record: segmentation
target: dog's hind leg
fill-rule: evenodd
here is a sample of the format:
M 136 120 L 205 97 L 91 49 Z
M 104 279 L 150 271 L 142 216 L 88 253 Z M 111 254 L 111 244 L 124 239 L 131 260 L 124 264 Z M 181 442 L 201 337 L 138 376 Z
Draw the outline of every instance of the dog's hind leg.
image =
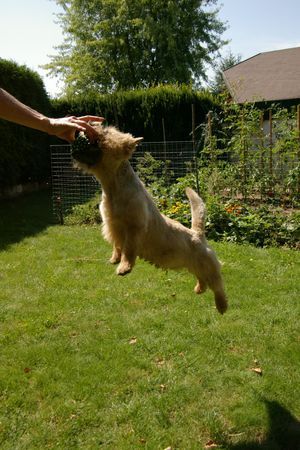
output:
M 212 290 L 214 292 L 216 308 L 222 315 L 227 309 L 227 301 L 223 285 L 223 282 L 220 274 L 215 274 L 215 275 L 209 282 L 209 286 Z
M 112 255 L 110 259 L 110 263 L 112 264 L 116 264 L 120 262 L 121 258 L 121 248 L 116 246 L 114 243 Z
M 205 292 L 207 288 L 207 284 L 202 280 L 198 278 L 197 283 L 194 289 L 194 292 L 197 294 L 201 294 Z
M 203 277 L 197 276 L 198 280 L 194 290 L 195 294 L 201 294 L 205 292 L 208 286 L 214 292 L 216 308 L 222 315 L 227 309 L 227 301 L 225 293 L 221 276 L 219 273 L 215 273 L 212 275 L 210 275 L 207 281 L 208 282 L 204 281 Z
M 203 277 L 208 286 L 214 293 L 215 300 L 215 304 L 218 311 L 222 314 L 227 310 L 227 301 L 221 274 L 221 265 L 212 249 L 208 248 L 206 254 L 205 265 L 202 266 L 203 273 L 200 277 L 201 280 Z

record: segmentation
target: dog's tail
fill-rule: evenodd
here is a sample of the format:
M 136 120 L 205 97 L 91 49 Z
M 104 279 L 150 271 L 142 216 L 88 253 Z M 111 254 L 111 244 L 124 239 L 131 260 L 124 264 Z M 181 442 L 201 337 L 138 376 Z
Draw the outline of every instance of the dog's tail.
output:
M 205 231 L 205 226 L 206 210 L 204 202 L 194 190 L 190 188 L 186 188 L 186 194 L 189 200 L 191 207 L 192 220 L 192 224 L 191 228 L 200 235 L 204 235 Z

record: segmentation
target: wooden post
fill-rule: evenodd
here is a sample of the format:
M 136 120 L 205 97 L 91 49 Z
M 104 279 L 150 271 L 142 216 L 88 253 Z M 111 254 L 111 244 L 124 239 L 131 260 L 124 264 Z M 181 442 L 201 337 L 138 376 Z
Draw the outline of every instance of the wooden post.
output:
M 200 191 L 199 183 L 198 164 L 196 150 L 196 146 L 195 127 L 196 129 L 195 120 L 195 105 L 193 104 L 191 105 L 192 111 L 192 144 L 194 163 L 195 170 L 196 186 L 197 192 L 199 195 Z
M 271 182 L 270 189 L 272 195 L 273 191 L 272 193 L 273 190 L 273 122 L 272 111 L 273 110 L 269 109 L 269 173 Z
M 300 104 L 298 104 L 297 107 L 297 124 L 298 142 L 298 153 L 297 151 L 298 157 L 298 164 L 300 164 Z M 298 169 L 297 182 L 297 195 L 298 201 L 300 198 L 300 172 Z
M 242 176 L 243 180 L 242 191 L 243 197 L 246 198 L 247 194 L 247 166 L 246 168 L 247 162 L 247 149 L 245 137 L 245 132 L 244 127 L 245 129 L 245 124 L 244 109 L 242 109 L 241 114 L 241 138 L 240 142 L 242 154 Z
M 214 155 L 212 155 L 212 124 L 211 111 L 209 111 L 207 117 L 208 123 L 207 121 L 208 127 L 208 145 L 210 153 L 210 157 L 213 159 L 214 159 Z
M 166 140 L 165 127 L 165 122 L 163 117 L 162 119 L 162 123 L 163 137 L 163 141 L 165 144 Z
M 195 145 L 195 105 L 193 104 L 191 105 L 192 111 L 192 134 L 193 148 Z
M 261 180 L 265 179 L 264 178 L 264 158 L 265 154 L 264 141 L 264 127 L 263 129 L 264 121 L 264 112 L 262 111 L 260 115 L 260 170 Z M 262 180 L 260 188 L 261 194 L 261 200 L 262 200 L 264 192 L 264 187 L 263 182 Z
M 62 204 L 62 199 L 60 195 L 56 197 L 55 200 L 57 210 L 57 214 L 59 219 L 60 224 L 63 225 L 64 223 L 63 209 Z
M 118 117 L 117 110 L 115 103 L 113 103 L 113 109 L 115 124 L 117 128 L 120 128 Z
M 164 168 L 165 176 L 165 180 L 167 180 L 169 185 L 168 175 L 167 160 L 167 145 L 166 136 L 165 121 L 164 116 L 161 120 L 163 132 L 164 151 L 164 156 L 165 164 Z

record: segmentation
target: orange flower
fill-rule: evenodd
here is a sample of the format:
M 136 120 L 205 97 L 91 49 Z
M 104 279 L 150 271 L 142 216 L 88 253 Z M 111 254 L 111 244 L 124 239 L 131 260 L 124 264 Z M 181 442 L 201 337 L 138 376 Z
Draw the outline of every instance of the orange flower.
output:
M 231 205 L 225 208 L 225 211 L 230 214 L 239 215 L 242 213 L 242 208 L 243 210 L 242 206 L 233 204 L 234 205 Z

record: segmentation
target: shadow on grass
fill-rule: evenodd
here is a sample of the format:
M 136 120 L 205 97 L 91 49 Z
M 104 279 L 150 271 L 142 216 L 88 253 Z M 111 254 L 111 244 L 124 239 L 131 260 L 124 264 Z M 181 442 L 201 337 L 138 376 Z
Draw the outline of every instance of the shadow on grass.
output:
M 259 442 L 247 442 L 236 444 L 224 444 L 225 448 L 229 450 L 300 450 L 300 422 L 286 409 L 276 401 L 272 401 L 264 400 L 267 409 L 269 421 L 269 428 L 267 436 Z
M 55 222 L 52 212 L 51 195 L 51 191 L 47 189 L 22 196 L 17 198 L 0 201 L 0 251 L 5 249 L 12 244 L 20 242 L 25 238 L 37 234 L 49 226 L 54 224 Z

